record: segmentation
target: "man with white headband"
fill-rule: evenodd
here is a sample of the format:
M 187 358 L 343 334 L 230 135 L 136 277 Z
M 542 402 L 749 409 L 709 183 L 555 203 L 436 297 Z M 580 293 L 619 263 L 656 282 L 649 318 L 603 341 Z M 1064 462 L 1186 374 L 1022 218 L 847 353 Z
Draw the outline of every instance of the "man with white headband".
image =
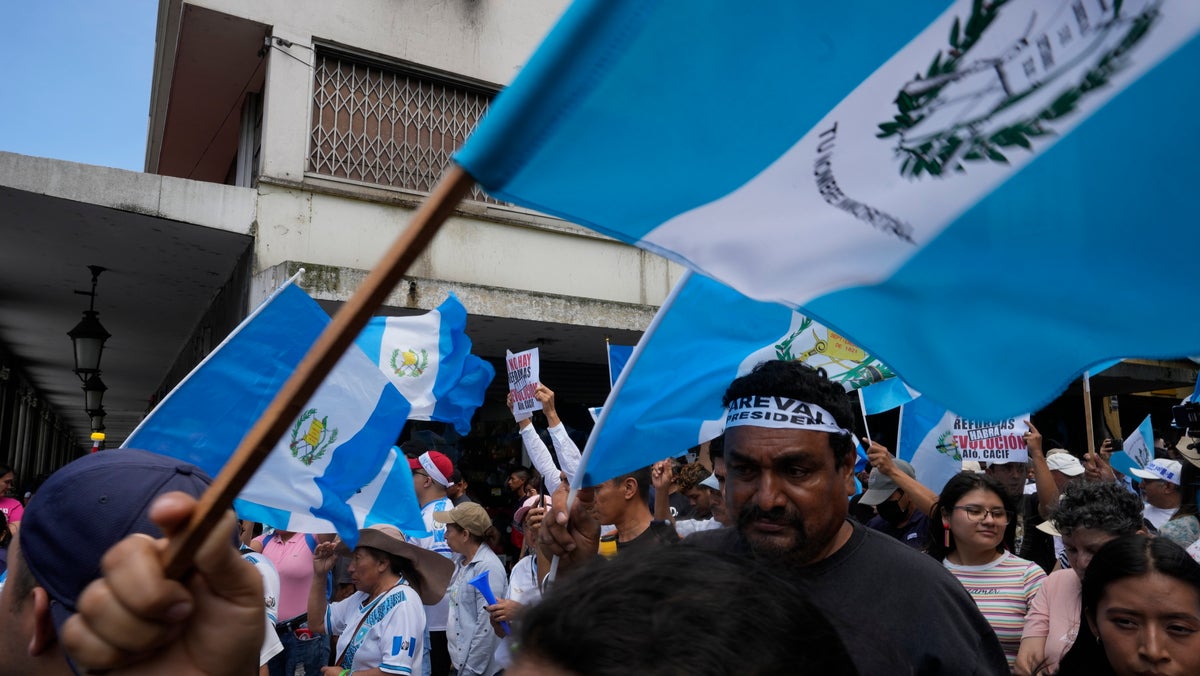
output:
M 686 541 L 715 550 L 740 552 L 783 568 L 812 595 L 812 602 L 828 616 L 847 644 L 860 646 L 851 652 L 860 674 L 1008 674 L 1006 659 L 994 634 L 963 587 L 929 557 L 848 518 L 848 494 L 853 491 L 854 444 L 850 428 L 854 419 L 849 399 L 842 386 L 827 379 L 824 373 L 797 362 L 769 361 L 732 383 L 723 397 L 727 410 L 724 451 L 726 470 L 725 498 L 735 528 L 697 533 Z
M 405 536 L 409 543 L 440 554 L 448 559 L 453 558 L 453 553 L 445 541 L 446 524 L 434 520 L 433 513 L 441 511 L 450 511 L 454 506 L 447 493 L 454 470 L 453 464 L 447 456 L 435 450 L 425 450 L 417 456 L 408 458 L 418 502 L 421 506 L 425 528 L 431 535 L 424 537 Z M 425 642 L 426 657 L 423 661 L 423 675 L 443 676 L 448 673 L 450 665 L 446 631 L 449 608 L 449 597 L 445 596 L 437 605 L 425 606 L 427 636 Z M 407 453 L 415 450 L 413 446 L 426 447 L 421 442 L 411 441 L 405 444 L 404 449 Z

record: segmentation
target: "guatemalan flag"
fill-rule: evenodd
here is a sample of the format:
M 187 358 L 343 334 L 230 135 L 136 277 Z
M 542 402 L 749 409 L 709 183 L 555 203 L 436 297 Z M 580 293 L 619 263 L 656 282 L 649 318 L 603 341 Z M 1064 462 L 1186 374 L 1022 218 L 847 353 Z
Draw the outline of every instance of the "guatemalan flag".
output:
M 302 532 L 335 532 L 353 545 L 359 528 L 376 523 L 388 523 L 407 531 L 425 531 L 407 462 L 397 462 L 392 447 L 409 413 L 409 404 L 360 349 L 349 348 L 235 501 L 239 516 L 281 529 Z M 216 476 L 331 319 L 304 291 L 289 281 L 244 321 L 153 410 L 124 443 L 124 447 L 141 448 L 187 461 Z
M 1193 269 L 1200 233 L 1195 227 L 1194 186 L 1200 183 L 1200 132 L 1193 118 L 1200 105 L 1200 3 L 1193 0 L 911 0 L 904 2 L 731 2 L 727 0 L 577 0 L 495 104 L 455 159 L 493 196 L 579 223 L 675 260 L 756 298 L 801 308 L 889 363 L 916 389 L 964 414 L 987 420 L 1042 407 L 1085 368 L 1110 358 L 1134 356 L 1163 358 L 1200 353 L 1200 314 L 1177 312 L 1179 270 Z M 1166 316 L 1176 318 L 1171 331 L 1130 331 Z
M 828 376 L 848 390 L 892 376 L 890 368 L 818 322 L 778 304 L 752 300 L 718 282 L 690 272 L 684 275 L 645 333 L 605 402 L 583 454 L 577 485 L 588 486 L 684 452 L 723 433 L 722 394 L 733 379 L 749 372 L 760 362 L 774 359 L 799 360 L 826 370 Z
M 356 340 L 357 344 L 410 403 L 412 408 L 409 418 L 415 420 L 432 420 L 452 423 L 458 433 L 465 435 L 470 432 L 472 415 L 482 403 L 486 389 L 494 376 L 492 365 L 471 353 L 472 343 L 466 333 L 467 311 L 453 293 L 437 308 L 421 315 L 397 317 L 373 317 Z

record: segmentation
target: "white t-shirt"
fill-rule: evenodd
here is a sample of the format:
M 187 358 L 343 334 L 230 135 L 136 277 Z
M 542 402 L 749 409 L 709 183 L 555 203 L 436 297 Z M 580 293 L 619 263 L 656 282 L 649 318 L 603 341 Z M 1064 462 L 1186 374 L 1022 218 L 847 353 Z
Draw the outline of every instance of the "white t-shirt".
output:
M 341 666 L 356 671 L 377 667 L 386 673 L 409 675 L 421 672 L 424 648 L 425 612 L 418 595 L 412 588 L 401 582 L 371 602 L 366 592 L 357 592 L 344 600 L 333 603 L 327 609 L 325 621 L 327 633 L 340 635 L 335 655 L 343 655 Z
M 1178 510 L 1178 508 L 1173 508 L 1169 509 L 1156 507 L 1147 502 L 1144 505 L 1143 516 L 1148 521 L 1158 530 L 1164 524 L 1172 518 Z
M 430 532 L 430 536 L 418 538 L 410 537 L 406 538 L 409 543 L 440 554 L 448 559 L 453 559 L 453 553 L 445 541 L 446 524 L 438 522 L 433 519 L 433 513 L 439 511 L 451 511 L 454 506 L 450 498 L 439 498 L 428 503 L 422 507 L 422 515 L 426 530 Z M 446 631 L 449 608 L 449 600 L 447 595 L 437 604 L 425 607 L 428 631 L 441 632 Z
M 507 598 L 527 606 L 536 605 L 542 599 L 542 591 L 545 581 L 536 579 L 536 555 L 527 555 L 517 562 L 510 573 Z M 511 663 L 511 645 L 512 635 L 503 638 L 496 648 L 495 655 L 496 664 L 506 669 Z
M 265 556 L 256 552 L 250 551 L 243 553 L 243 558 L 253 564 L 262 577 L 264 596 L 266 629 L 263 643 L 260 649 L 260 666 L 264 665 L 277 654 L 283 651 L 283 646 L 274 627 L 277 621 L 276 610 L 280 587 L 280 580 L 273 563 Z

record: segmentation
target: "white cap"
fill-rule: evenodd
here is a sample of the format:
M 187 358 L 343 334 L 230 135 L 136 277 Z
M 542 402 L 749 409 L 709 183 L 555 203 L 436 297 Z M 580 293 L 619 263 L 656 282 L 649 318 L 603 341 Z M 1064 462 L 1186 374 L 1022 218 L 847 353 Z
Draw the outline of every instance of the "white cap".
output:
M 1055 453 L 1047 457 L 1047 463 L 1051 471 L 1058 471 L 1067 476 L 1073 477 L 1083 474 L 1085 470 L 1079 459 L 1068 453 Z
M 710 475 L 700 482 L 698 485 L 706 487 L 716 491 L 720 491 L 718 480 L 714 474 L 710 474 Z
M 1164 480 L 1176 485 L 1180 485 L 1182 465 L 1179 461 L 1162 459 L 1155 459 L 1148 463 L 1144 469 L 1132 468 L 1129 472 L 1133 475 L 1143 479 L 1154 480 Z

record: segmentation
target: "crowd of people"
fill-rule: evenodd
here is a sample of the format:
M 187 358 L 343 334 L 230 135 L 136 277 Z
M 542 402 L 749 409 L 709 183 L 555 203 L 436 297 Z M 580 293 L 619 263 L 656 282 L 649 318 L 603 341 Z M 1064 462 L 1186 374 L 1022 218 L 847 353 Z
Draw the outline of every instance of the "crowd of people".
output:
M 182 583 L 165 577 L 160 552 L 185 523 L 210 480 L 195 466 L 126 449 L 89 455 L 52 474 L 23 510 L 2 500 L 9 579 L 0 590 L 0 675 L 95 670 L 232 674 L 458 674 L 922 674 L 1200 674 L 1200 573 L 1197 516 L 1200 455 L 1185 441 L 1124 480 L 1107 462 L 1108 444 L 1092 455 L 1044 448 L 1042 436 L 1031 423 L 1025 438 L 1030 461 L 964 469 L 936 491 L 918 482 L 916 470 L 880 444 L 863 438 L 871 469 L 855 490 L 855 409 L 841 385 L 799 362 L 768 361 L 729 385 L 723 403 L 731 411 L 722 436 L 709 443 L 706 463 L 667 459 L 569 494 L 582 454 L 554 410 L 553 391 L 539 386 L 552 451 L 529 419 L 515 421 L 533 469 L 515 468 L 507 479 L 515 509 L 507 539 L 484 507 L 470 500 L 455 462 L 430 443 L 403 443 L 426 532 L 407 534 L 386 523 L 364 527 L 352 549 L 333 535 L 267 530 L 227 517 L 194 554 L 194 570 Z M 241 551 L 229 544 L 240 531 Z M 0 466 L 0 485 L 12 471 Z

